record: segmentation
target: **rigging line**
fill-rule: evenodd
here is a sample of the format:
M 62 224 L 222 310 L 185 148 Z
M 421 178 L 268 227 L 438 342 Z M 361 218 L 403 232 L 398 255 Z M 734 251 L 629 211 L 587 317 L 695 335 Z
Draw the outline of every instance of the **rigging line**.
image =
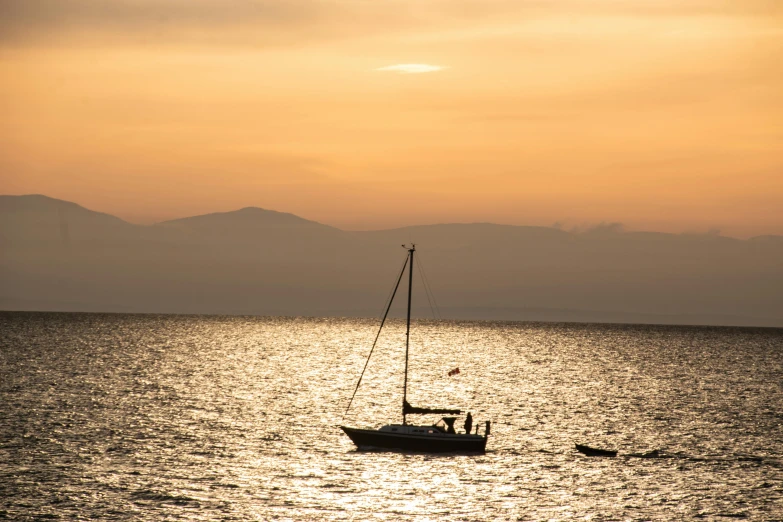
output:
M 426 291 L 431 295 L 440 320 L 443 319 L 442 315 L 430 283 L 429 279 L 426 274 L 421 254 L 419 253 L 418 266 L 423 276 Z M 458 351 L 455 352 L 455 359 L 456 369 L 459 370 L 459 366 L 465 366 L 462 364 L 465 360 L 465 356 L 464 351 Z
M 347 407 L 343 415 L 343 420 L 349 410 L 353 400 L 357 392 L 365 372 L 368 366 L 370 359 L 378 340 L 398 288 L 408 262 L 408 256 L 406 259 L 401 270 L 390 299 L 382 319 L 379 329 L 377 333 L 371 349 L 369 353 L 363 369 L 354 391 Z
M 429 280 L 426 275 L 426 272 L 424 268 L 421 256 L 420 255 L 419 263 L 419 267 L 421 271 L 422 277 L 425 287 L 425 289 L 428 294 L 428 300 L 431 295 L 432 300 L 435 304 L 435 308 L 436 308 L 439 319 L 442 319 L 439 308 L 438 308 L 434 293 L 429 282 Z
M 390 301 L 393 297 L 397 287 L 393 286 L 388 294 L 383 306 L 382 311 L 378 316 L 379 318 L 383 316 L 383 309 L 388 313 L 387 309 L 390 305 Z M 401 272 L 403 272 L 407 263 L 407 257 L 402 266 Z M 399 284 L 399 280 L 397 284 Z
M 419 269 L 420 279 L 422 283 L 425 293 L 427 299 L 434 319 L 438 319 L 438 318 L 433 307 L 432 301 L 430 298 L 430 292 L 424 279 L 422 265 L 419 259 L 416 262 Z
M 428 292 L 432 295 L 432 299 L 435 305 L 435 308 L 437 312 L 439 319 L 442 319 L 442 315 L 433 291 L 432 291 L 430 283 L 423 265 L 421 253 L 419 255 L 419 267 L 424 279 L 426 286 Z

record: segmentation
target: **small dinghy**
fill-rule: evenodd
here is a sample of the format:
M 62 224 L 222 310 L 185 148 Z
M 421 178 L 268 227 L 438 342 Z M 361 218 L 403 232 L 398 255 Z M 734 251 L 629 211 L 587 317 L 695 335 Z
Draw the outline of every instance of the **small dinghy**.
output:
M 614 457 L 618 454 L 616 450 L 607 450 L 595 448 L 590 447 L 585 445 L 575 444 L 577 451 L 578 451 L 588 456 L 610 457 Z

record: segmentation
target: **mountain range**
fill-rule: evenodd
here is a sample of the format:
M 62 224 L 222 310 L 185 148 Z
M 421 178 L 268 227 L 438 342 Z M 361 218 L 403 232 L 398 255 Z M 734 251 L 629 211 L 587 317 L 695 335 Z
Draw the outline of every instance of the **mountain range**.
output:
M 346 231 L 286 213 L 252 207 L 141 226 L 64 201 L 39 195 L 0 196 L 0 309 L 12 310 L 377 317 L 406 256 L 400 244 L 414 242 L 427 279 L 417 276 L 414 292 L 416 316 L 463 319 L 731 325 L 783 327 L 783 236 L 761 236 L 743 240 L 712 234 L 675 234 L 625 231 L 615 226 L 604 226 L 577 233 L 548 227 L 498 225 L 487 223 L 426 225 L 375 231 Z M 424 281 L 428 281 L 436 301 L 426 299 Z

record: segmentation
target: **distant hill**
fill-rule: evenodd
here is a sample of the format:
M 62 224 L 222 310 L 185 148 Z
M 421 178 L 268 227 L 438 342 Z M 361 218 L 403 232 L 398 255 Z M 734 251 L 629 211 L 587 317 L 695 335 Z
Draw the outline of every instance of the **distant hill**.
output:
M 302 218 L 292 214 L 263 209 L 256 207 L 247 207 L 236 211 L 215 213 L 166 221 L 157 224 L 156 226 L 165 227 L 171 227 L 208 232 L 222 232 L 233 229 L 248 230 L 246 229 L 275 227 L 278 228 L 298 228 L 309 227 L 313 228 L 337 230 L 332 227 Z
M 7 247 L 9 243 L 45 243 L 66 245 L 73 241 L 88 241 L 93 240 L 104 241 L 119 237 L 132 236 L 139 233 L 143 227 L 131 224 L 111 215 L 89 210 L 77 204 L 40 195 L 9 196 L 0 194 L 0 244 Z
M 756 236 L 750 239 L 750 241 L 755 242 L 769 242 L 773 243 L 782 244 L 783 242 L 783 236 L 773 235 L 762 235 L 760 236 Z
M 766 236 L 743 240 L 714 235 L 627 232 L 612 225 L 578 233 L 551 228 L 499 225 L 487 223 L 425 225 L 378 231 L 348 232 L 290 214 L 253 207 L 162 222 L 151 226 L 138 225 L 64 201 L 37 196 L 0 196 L 0 305 L 1 309 L 288 315 L 330 315 L 377 316 L 405 257 L 401 243 L 417 242 L 419 258 L 444 318 L 474 319 L 722 324 L 783 326 L 783 236 Z M 424 291 L 423 276 L 415 277 L 414 302 L 418 316 L 430 312 Z

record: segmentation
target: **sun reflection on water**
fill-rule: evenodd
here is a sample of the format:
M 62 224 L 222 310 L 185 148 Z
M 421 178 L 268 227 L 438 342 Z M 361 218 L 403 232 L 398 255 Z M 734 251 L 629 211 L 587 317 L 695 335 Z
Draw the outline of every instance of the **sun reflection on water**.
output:
M 413 331 L 409 396 L 415 403 L 461 407 L 472 412 L 476 423 L 493 420 L 487 455 L 453 456 L 357 451 L 338 427 L 373 335 L 376 322 L 359 320 L 45 314 L 2 314 L 2 390 L 6 405 L 1 410 L 0 510 L 10 518 L 51 515 L 141 520 L 166 519 L 350 520 L 647 519 L 655 520 L 732 515 L 770 521 L 781 516 L 783 436 L 780 413 L 783 408 L 783 333 L 771 330 L 445 322 L 417 322 Z M 374 427 L 400 419 L 403 323 L 393 321 L 380 343 L 345 424 Z M 618 449 L 621 456 L 613 459 L 586 458 L 573 450 L 574 441 Z M 626 455 L 659 448 L 668 458 L 642 459 Z M 446 376 L 457 365 L 461 374 Z

